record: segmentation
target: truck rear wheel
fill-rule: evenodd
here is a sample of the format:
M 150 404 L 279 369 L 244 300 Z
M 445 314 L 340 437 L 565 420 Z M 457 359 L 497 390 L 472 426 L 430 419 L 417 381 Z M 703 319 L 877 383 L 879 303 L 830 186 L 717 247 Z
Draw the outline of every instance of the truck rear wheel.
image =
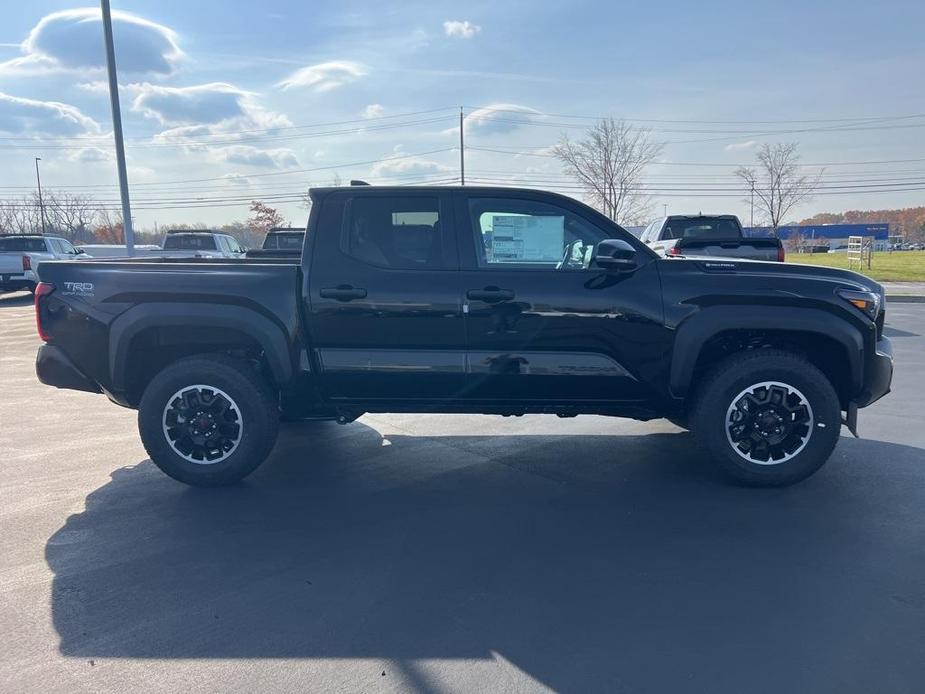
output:
M 221 355 L 186 357 L 172 364 L 156 375 L 144 391 L 138 410 L 139 431 L 146 450 L 155 464 L 170 477 L 187 484 L 198 486 L 221 486 L 236 483 L 255 470 L 266 459 L 277 438 L 279 414 L 277 399 L 263 378 L 246 362 Z
M 841 409 L 837 394 L 825 375 L 807 360 L 786 351 L 763 349 L 733 355 L 714 367 L 698 389 L 690 419 L 692 432 L 723 471 L 738 483 L 754 486 L 787 486 L 809 477 L 827 461 L 840 435 Z

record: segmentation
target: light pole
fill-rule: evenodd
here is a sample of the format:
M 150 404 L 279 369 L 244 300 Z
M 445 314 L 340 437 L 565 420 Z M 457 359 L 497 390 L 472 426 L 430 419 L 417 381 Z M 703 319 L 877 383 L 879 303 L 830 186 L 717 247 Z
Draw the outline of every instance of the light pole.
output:
M 39 161 L 41 161 L 41 157 L 34 157 L 35 163 L 37 182 L 38 197 L 43 236 L 46 232 L 46 224 L 40 177 L 39 170 Z
M 134 256 L 134 238 L 126 169 L 118 86 L 113 40 L 112 24 L 109 0 L 101 0 L 101 7 L 109 82 L 109 87 L 118 173 L 122 207 L 123 229 L 128 257 Z
M 667 210 L 668 206 L 667 203 L 663 203 L 663 212 L 664 212 L 663 216 L 667 217 Z

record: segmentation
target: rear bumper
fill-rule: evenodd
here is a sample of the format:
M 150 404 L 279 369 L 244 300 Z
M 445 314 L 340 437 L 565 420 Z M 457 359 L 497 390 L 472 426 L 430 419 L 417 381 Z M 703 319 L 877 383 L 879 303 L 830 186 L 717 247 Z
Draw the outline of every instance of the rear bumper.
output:
M 33 271 L 23 273 L 9 274 L 4 273 L 0 275 L 0 290 L 7 291 L 16 291 L 34 287 L 38 281 Z
M 890 392 L 893 372 L 893 351 L 891 341 L 884 337 L 877 341 L 875 353 L 865 368 L 865 380 L 862 390 L 854 400 L 857 407 L 866 407 Z
M 102 392 L 99 386 L 84 375 L 67 355 L 58 347 L 45 344 L 39 348 L 36 360 L 36 372 L 40 382 L 55 387 L 97 393 Z

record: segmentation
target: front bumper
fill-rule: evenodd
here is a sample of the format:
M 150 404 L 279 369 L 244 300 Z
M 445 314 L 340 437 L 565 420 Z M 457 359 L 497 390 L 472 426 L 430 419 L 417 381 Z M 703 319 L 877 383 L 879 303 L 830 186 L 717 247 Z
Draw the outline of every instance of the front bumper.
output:
M 893 372 L 893 351 L 891 342 L 889 338 L 883 337 L 877 341 L 875 353 L 866 366 L 864 383 L 861 391 L 853 401 L 858 407 L 866 407 L 890 392 Z
M 45 344 L 39 348 L 36 360 L 36 372 L 40 382 L 55 387 L 97 393 L 102 392 L 99 386 L 84 375 L 64 352 L 56 346 Z

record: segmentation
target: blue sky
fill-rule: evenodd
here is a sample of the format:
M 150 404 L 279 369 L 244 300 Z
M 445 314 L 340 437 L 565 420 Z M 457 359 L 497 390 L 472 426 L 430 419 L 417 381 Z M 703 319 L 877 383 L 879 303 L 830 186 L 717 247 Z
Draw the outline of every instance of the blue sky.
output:
M 864 209 L 925 204 L 925 192 L 868 187 L 892 182 L 897 189 L 925 180 L 925 116 L 925 96 L 920 87 L 925 68 L 925 2 L 782 2 L 766 5 L 737 2 L 386 3 L 360 2 L 116 2 L 113 8 L 129 168 L 138 227 L 186 221 L 215 224 L 247 217 L 247 199 L 265 198 L 298 224 L 306 216 L 296 201 L 298 191 L 339 178 L 364 178 L 382 182 L 447 181 L 458 175 L 454 108 L 465 106 L 469 180 L 520 182 L 576 194 L 546 150 L 566 131 L 575 136 L 593 115 L 633 119 L 666 144 L 660 162 L 646 175 L 659 212 L 731 211 L 749 217 L 731 174 L 735 164 L 750 162 L 761 142 L 798 140 L 806 164 L 825 164 L 826 192 L 800 207 L 797 218 L 823 210 Z M 84 191 L 115 203 L 117 195 L 98 8 L 40 1 L 5 5 L 0 60 L 0 198 L 26 193 L 34 180 L 33 156 L 41 156 L 44 185 Z

